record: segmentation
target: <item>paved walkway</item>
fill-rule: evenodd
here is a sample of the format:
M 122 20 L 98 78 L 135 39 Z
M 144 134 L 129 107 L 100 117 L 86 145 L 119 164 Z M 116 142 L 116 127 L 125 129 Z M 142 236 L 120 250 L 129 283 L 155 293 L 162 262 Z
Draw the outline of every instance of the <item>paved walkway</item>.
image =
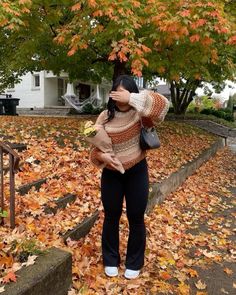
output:
M 226 141 L 226 143 L 229 147 L 232 152 L 236 154 L 236 137 L 228 137 Z
M 191 266 L 192 272 L 188 281 L 186 281 L 178 291 L 174 288 L 172 293 L 166 294 L 183 295 L 236 295 L 236 226 L 236 160 L 236 156 L 226 147 L 215 156 L 198 169 L 194 175 L 189 177 L 185 183 L 160 206 L 167 207 L 175 204 L 175 208 L 179 208 L 179 214 L 175 215 L 181 225 L 185 224 L 185 236 L 180 253 L 186 251 L 184 259 L 185 265 Z M 177 281 L 172 279 L 171 286 L 175 285 Z M 186 267 L 179 268 L 180 272 L 184 272 Z M 162 295 L 162 293 L 158 292 L 155 294 Z
M 210 263 L 205 269 L 201 267 L 196 266 L 194 267 L 199 275 L 198 279 L 205 283 L 207 291 L 201 294 L 215 295 L 219 295 L 223 294 L 234 295 L 236 294 L 236 265 L 235 261 L 229 261 L 227 257 L 229 253 L 234 254 L 236 260 L 236 254 L 235 250 L 229 249 L 226 243 L 225 248 L 221 247 L 220 251 L 220 256 L 223 258 L 222 261 Z M 236 198 L 236 187 L 228 187 L 227 189 L 232 193 L 231 198 L 227 197 L 222 193 L 214 193 L 221 201 L 222 207 L 219 211 L 214 212 L 212 221 L 213 223 L 213 219 L 217 224 L 217 220 L 221 220 L 221 223 L 218 224 L 219 231 L 227 233 L 227 243 L 236 246 L 236 235 L 228 234 L 230 231 L 235 232 L 235 212 L 235 202 L 232 200 Z M 208 222 L 199 220 L 196 224 L 196 228 L 188 230 L 188 233 L 192 234 L 194 238 L 200 234 L 210 235 L 213 234 L 216 229 L 211 229 L 209 219 Z M 191 294 L 196 294 L 196 286 L 194 283 L 197 281 L 193 278 L 188 282 L 191 287 Z M 201 245 L 199 248 L 193 247 L 191 250 L 192 256 L 189 257 L 196 258 L 196 253 L 200 250 L 205 249 Z M 223 233 L 222 238 L 222 243 L 224 239 Z M 224 254 L 226 258 L 224 261 Z

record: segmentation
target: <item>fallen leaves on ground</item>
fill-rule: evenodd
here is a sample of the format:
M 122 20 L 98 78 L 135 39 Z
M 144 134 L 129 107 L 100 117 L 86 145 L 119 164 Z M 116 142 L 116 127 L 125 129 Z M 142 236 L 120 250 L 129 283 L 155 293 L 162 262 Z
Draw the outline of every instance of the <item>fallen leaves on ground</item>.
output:
M 177 294 L 190 295 L 194 290 L 197 295 L 207 295 L 209 290 L 204 278 L 200 278 L 197 268 L 207 269 L 214 263 L 221 265 L 227 275 L 232 272 L 223 266 L 225 262 L 234 263 L 236 246 L 230 239 L 234 234 L 235 214 L 231 211 L 235 202 L 231 192 L 226 188 L 231 186 L 236 187 L 235 173 L 236 167 L 236 158 L 225 148 L 209 161 L 200 167 L 196 173 L 190 177 L 186 181 L 176 192 L 171 194 L 162 204 L 156 206 L 150 215 L 146 216 L 147 236 L 146 262 L 139 278 L 130 282 L 123 277 L 126 245 L 128 232 L 128 223 L 124 213 L 121 218 L 120 249 L 122 262 L 118 278 L 110 279 L 104 275 L 101 256 L 101 245 L 102 217 L 96 224 L 87 237 L 78 242 L 74 242 L 69 246 L 73 251 L 73 275 L 74 290 L 83 294 L 138 294 L 155 294 Z M 127 288 L 130 283 L 137 287 L 133 290 Z M 193 285 L 189 284 L 190 279 L 194 281 Z M 87 258 L 82 254 L 87 252 Z M 225 215 L 225 210 L 230 213 Z
M 4 258 L 2 265 L 6 272 L 22 267 L 22 263 L 12 261 L 8 257 L 13 253 L 15 259 L 20 247 L 12 251 L 12 246 L 15 242 L 34 237 L 37 241 L 37 247 L 45 249 L 51 246 L 59 247 L 71 252 L 73 256 L 73 288 L 69 294 L 95 294 L 136 294 L 138 287 L 140 294 L 147 294 L 146 289 L 151 294 L 180 292 L 180 294 L 189 294 L 188 278 L 193 278 L 199 282 L 198 274 L 193 266 L 200 265 L 207 265 L 214 260 L 219 263 L 224 259 L 231 259 L 235 252 L 228 240 L 232 230 L 229 226 L 230 220 L 223 224 L 224 219 L 218 216 L 214 217 L 215 212 L 227 209 L 229 205 L 224 203 L 218 195 L 213 193 L 224 194 L 230 200 L 230 192 L 225 188 L 233 183 L 229 166 L 231 154 L 226 150 L 218 153 L 217 157 L 201 167 L 196 174 L 189 178 L 181 188 L 160 205 L 156 206 L 152 214 L 146 217 L 147 235 L 146 264 L 139 279 L 128 283 L 123 277 L 124 266 L 122 263 L 119 278 L 107 279 L 103 272 L 101 256 L 101 235 L 103 214 L 99 194 L 99 186 L 100 172 L 89 163 L 89 147 L 77 137 L 80 126 L 80 120 L 73 119 L 17 118 L 4 117 L 5 121 L 0 117 L 1 127 L 0 134 L 5 133 L 14 137 L 13 141 L 23 142 L 28 144 L 27 150 L 20 153 L 23 162 L 22 171 L 17 174 L 16 180 L 17 186 L 44 177 L 48 179 L 38 192 L 34 188 L 22 198 L 17 193 L 16 204 L 16 216 L 17 228 L 12 231 L 7 227 L 1 227 L 0 251 L 0 261 Z M 181 123 L 164 122 L 158 128 L 162 144 L 160 150 L 148 152 L 148 161 L 150 169 L 150 182 L 157 182 L 167 177 L 183 165 L 192 160 L 211 144 L 216 138 L 207 133 Z M 60 235 L 73 227 L 96 210 L 100 209 L 99 218 L 89 235 L 79 241 L 68 240 L 67 247 L 63 242 Z M 48 215 L 43 212 L 43 205 L 52 201 L 69 192 L 77 195 L 76 201 L 54 215 Z M 127 240 L 128 224 L 124 213 L 121 220 L 121 249 L 123 262 Z M 200 232 L 196 235 L 192 235 L 188 230 L 198 230 L 198 220 L 203 220 L 210 233 Z M 227 253 L 223 258 L 221 251 L 227 247 Z

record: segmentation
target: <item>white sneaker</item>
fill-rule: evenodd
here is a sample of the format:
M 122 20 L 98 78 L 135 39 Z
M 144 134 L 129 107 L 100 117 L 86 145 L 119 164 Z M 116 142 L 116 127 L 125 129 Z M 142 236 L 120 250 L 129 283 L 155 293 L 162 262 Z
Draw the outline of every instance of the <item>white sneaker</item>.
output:
M 118 275 L 118 269 L 117 267 L 105 266 L 105 274 L 110 277 L 114 277 Z
M 140 273 L 140 270 L 134 270 L 126 269 L 124 274 L 125 278 L 130 279 L 134 279 L 138 277 Z

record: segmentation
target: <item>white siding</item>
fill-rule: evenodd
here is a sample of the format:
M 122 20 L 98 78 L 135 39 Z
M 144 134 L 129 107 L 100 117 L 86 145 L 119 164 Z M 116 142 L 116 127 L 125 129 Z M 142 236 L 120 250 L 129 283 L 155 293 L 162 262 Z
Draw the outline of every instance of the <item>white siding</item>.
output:
M 19 105 L 20 108 L 44 107 L 44 72 L 42 71 L 38 74 L 40 74 L 40 87 L 35 88 L 33 84 L 33 75 L 30 73 L 25 74 L 27 75 L 22 76 L 22 80 L 19 84 L 15 84 L 15 85 L 14 89 L 10 89 L 5 91 L 6 94 L 10 94 L 15 98 L 20 98 Z
M 45 107 L 50 106 L 55 106 L 59 105 L 58 100 L 58 78 L 45 78 L 44 83 L 44 105 Z

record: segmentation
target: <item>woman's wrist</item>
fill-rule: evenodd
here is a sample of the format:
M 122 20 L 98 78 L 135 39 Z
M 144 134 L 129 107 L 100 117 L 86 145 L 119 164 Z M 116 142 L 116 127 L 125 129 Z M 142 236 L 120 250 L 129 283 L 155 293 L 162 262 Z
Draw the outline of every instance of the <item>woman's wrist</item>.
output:
M 103 162 L 103 152 L 99 151 L 97 151 L 97 155 L 96 155 L 98 160 L 102 162 Z

